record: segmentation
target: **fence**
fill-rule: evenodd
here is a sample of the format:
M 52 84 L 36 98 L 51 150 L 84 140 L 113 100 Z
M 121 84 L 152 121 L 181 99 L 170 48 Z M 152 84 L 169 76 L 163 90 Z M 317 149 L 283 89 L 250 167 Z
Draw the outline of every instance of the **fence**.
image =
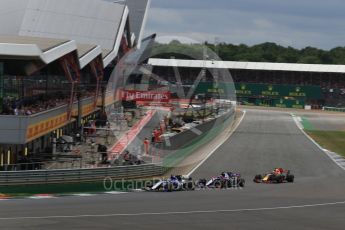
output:
M 45 170 L 23 171 L 14 171 L 0 172 L 0 186 L 16 185 L 31 184 L 44 184 L 59 183 L 82 182 L 100 181 L 107 177 L 111 177 L 113 179 L 132 179 L 150 177 L 158 176 L 162 175 L 164 171 L 162 165 L 152 164 L 144 164 L 146 165 L 123 166 L 103 168 L 86 169 L 66 170 Z
M 323 110 L 328 111 L 341 112 L 345 112 L 345 108 L 330 107 L 323 107 Z

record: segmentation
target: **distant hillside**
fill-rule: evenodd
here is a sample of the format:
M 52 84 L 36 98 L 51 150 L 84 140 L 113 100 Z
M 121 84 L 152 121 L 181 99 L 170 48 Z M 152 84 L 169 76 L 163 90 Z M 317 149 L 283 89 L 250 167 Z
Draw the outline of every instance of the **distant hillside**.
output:
M 308 47 L 301 49 L 297 49 L 290 47 L 285 47 L 269 42 L 264 43 L 252 46 L 248 46 L 243 44 L 237 45 L 222 43 L 216 47 L 212 44 L 206 44 L 207 47 L 214 51 L 217 49 L 220 59 L 226 61 L 239 61 L 262 62 L 293 63 L 318 64 L 345 64 L 345 47 L 337 47 L 328 51 L 312 47 Z M 153 56 L 157 58 L 169 58 L 174 57 L 177 59 L 202 59 L 204 55 L 209 59 L 217 59 L 212 52 L 206 52 L 202 45 L 198 44 L 183 44 L 175 40 L 167 44 L 156 43 L 153 50 Z

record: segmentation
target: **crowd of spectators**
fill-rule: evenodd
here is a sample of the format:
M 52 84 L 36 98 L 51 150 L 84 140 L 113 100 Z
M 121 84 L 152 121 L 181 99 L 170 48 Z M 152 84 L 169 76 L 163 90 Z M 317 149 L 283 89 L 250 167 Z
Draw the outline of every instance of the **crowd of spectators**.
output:
M 344 94 L 345 90 L 345 79 L 343 75 L 334 73 L 314 73 L 292 72 L 270 71 L 263 71 L 241 70 L 232 70 L 231 72 L 234 82 L 239 83 L 269 84 L 297 85 L 300 86 L 320 86 L 323 90 L 325 92 Z
M 8 97 L 4 98 L 3 102 L 1 115 L 15 115 L 26 116 L 35 114 L 52 109 L 60 106 L 67 105 L 70 101 L 70 94 L 65 93 L 61 92 L 56 92 L 52 93 L 36 95 L 28 97 L 25 97 L 21 99 L 17 99 L 12 97 Z M 86 91 L 82 95 L 81 99 L 91 97 L 95 95 L 95 92 L 90 91 Z M 77 101 L 77 97 L 75 97 L 73 101 Z
M 343 74 L 339 73 L 319 73 L 305 72 L 283 71 L 267 71 L 235 69 L 229 71 L 235 83 L 270 84 L 286 85 L 309 86 L 320 86 L 323 93 L 323 99 L 316 102 L 313 102 L 312 107 L 316 109 L 322 108 L 322 106 L 336 106 L 334 107 L 344 106 L 345 96 L 345 78 Z M 202 69 L 198 68 L 179 68 L 179 72 L 181 76 L 182 83 L 186 85 L 193 83 Z M 176 81 L 174 69 L 170 67 L 155 67 L 153 71 L 155 74 L 168 81 Z M 205 81 L 212 81 L 212 71 L 206 71 Z
M 19 99 L 17 99 L 10 97 L 5 98 L 3 102 L 3 108 L 2 115 L 24 115 L 22 116 L 36 114 L 44 111 L 58 107 L 68 103 L 69 99 L 68 95 L 59 92 L 56 93 L 36 95 Z

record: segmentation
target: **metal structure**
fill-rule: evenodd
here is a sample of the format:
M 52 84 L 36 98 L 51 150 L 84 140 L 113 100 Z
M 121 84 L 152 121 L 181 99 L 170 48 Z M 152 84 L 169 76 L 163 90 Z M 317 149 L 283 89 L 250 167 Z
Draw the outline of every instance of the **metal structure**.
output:
M 22 87 L 20 98 L 16 94 L 12 96 L 16 101 L 21 100 L 28 95 L 37 95 L 32 92 L 25 94 L 27 85 L 23 83 L 24 78 L 40 76 L 45 76 L 44 81 L 48 82 L 49 79 L 58 76 L 63 80 L 63 90 L 69 94 L 67 103 L 38 112 L 26 114 L 6 113 L 0 115 L 0 157 L 4 159 L 0 165 L 16 163 L 16 158 L 23 155 L 27 156 L 34 152 L 41 152 L 35 149 L 45 149 L 44 143 L 52 143 L 51 139 L 62 135 L 63 129 L 73 130 L 76 119 L 78 124 L 95 118 L 95 115 L 100 113 L 98 107 L 102 107 L 102 111 L 115 103 L 115 93 L 102 90 L 102 96 L 100 91 L 106 87 L 101 83 L 105 80 L 105 68 L 113 69 L 115 62 L 140 43 L 150 1 L 131 1 L 127 4 L 123 1 L 89 0 L 5 0 L 0 2 L 0 65 L 4 67 L 4 76 Z M 83 84 L 94 84 L 94 89 L 90 90 L 83 88 Z M 80 97 L 81 90 L 86 91 L 86 96 Z M 39 88 L 35 91 L 45 91 Z M 131 9 L 133 11 L 129 17 Z
M 222 69 L 232 69 L 255 70 L 280 71 L 310 72 L 333 73 L 345 73 L 345 65 L 336 65 L 314 64 L 303 64 L 281 63 L 276 63 L 254 62 L 246 62 L 230 61 L 200 60 L 193 60 L 171 59 L 161 59 L 151 58 L 148 63 L 153 66 L 174 67 L 200 68 L 206 68 L 213 69 L 211 68 Z

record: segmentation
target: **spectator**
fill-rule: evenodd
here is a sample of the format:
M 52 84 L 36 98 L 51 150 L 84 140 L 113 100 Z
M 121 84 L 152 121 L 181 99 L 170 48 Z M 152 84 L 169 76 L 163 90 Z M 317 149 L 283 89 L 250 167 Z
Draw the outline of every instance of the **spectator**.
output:
M 144 144 L 144 151 L 145 155 L 149 155 L 149 148 L 150 142 L 147 137 L 146 139 L 145 137 Z
M 129 151 L 126 150 L 124 154 L 123 158 L 126 164 L 129 164 L 130 160 L 130 155 Z
M 160 137 L 161 135 L 161 131 L 160 133 L 159 129 L 154 129 L 153 136 L 154 134 L 154 141 L 155 143 L 159 143 L 161 141 Z

